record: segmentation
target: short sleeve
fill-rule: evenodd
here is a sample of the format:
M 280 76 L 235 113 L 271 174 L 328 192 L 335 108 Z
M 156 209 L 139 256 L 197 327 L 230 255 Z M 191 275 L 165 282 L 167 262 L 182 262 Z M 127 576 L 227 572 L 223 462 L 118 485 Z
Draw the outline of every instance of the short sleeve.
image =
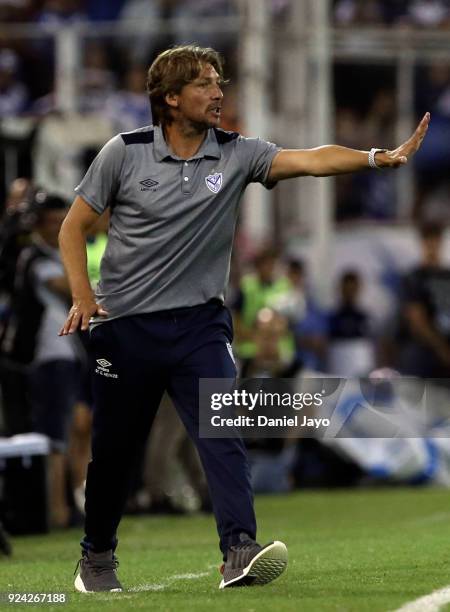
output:
M 120 183 L 120 176 L 125 155 L 125 144 L 120 134 L 107 142 L 98 154 L 92 163 L 80 184 L 75 188 L 75 192 L 85 200 L 96 212 L 100 214 L 107 208 L 117 191 Z
M 236 146 L 237 148 L 237 153 L 243 164 L 247 169 L 248 174 L 247 183 L 255 182 L 263 184 L 268 189 L 274 187 L 276 183 L 272 183 L 268 182 L 268 177 L 274 157 L 281 151 L 281 147 L 279 147 L 273 143 L 265 141 L 259 138 L 247 138 L 240 136 L 237 140 Z

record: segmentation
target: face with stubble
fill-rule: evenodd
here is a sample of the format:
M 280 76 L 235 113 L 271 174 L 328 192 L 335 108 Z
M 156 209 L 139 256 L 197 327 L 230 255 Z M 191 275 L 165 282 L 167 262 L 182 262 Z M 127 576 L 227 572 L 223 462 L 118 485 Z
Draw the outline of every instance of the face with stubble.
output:
M 171 108 L 174 121 L 194 128 L 199 131 L 215 127 L 220 123 L 223 94 L 221 87 L 221 77 L 210 63 L 202 66 L 199 74 L 196 79 L 184 86 L 178 94 L 167 94 L 166 101 Z

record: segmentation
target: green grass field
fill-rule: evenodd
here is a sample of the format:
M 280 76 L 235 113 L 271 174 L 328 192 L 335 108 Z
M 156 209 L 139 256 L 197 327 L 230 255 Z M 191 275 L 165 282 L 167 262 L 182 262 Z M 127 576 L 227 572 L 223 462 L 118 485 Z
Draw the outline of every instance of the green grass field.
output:
M 14 557 L 0 560 L 0 592 L 66 592 L 69 602 L 63 605 L 37 605 L 48 610 L 141 610 L 174 611 L 205 610 L 222 611 L 306 611 L 316 612 L 336 610 L 361 612 L 389 611 L 450 583 L 450 492 L 436 489 L 385 489 L 367 491 L 309 492 L 286 496 L 258 497 L 259 542 L 277 539 L 285 541 L 289 549 L 290 559 L 288 568 L 281 578 L 268 586 L 218 591 L 220 557 L 212 518 L 201 516 L 186 518 L 126 518 L 121 525 L 118 555 L 120 560 L 119 576 L 127 591 L 119 594 L 76 594 L 73 589 L 73 573 L 78 556 L 79 531 L 14 539 Z M 5 608 L 24 607 L 3 604 Z

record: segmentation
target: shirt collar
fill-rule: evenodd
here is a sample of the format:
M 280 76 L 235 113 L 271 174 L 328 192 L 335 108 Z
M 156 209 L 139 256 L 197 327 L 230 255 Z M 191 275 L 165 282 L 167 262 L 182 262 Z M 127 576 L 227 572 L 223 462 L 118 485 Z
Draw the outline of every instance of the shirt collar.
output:
M 207 158 L 220 159 L 221 153 L 214 130 L 213 129 L 209 129 L 206 137 L 197 153 L 189 159 L 196 159 Z M 154 152 L 156 161 L 160 162 L 168 158 L 178 161 L 185 161 L 171 152 L 165 140 L 161 126 L 154 126 Z

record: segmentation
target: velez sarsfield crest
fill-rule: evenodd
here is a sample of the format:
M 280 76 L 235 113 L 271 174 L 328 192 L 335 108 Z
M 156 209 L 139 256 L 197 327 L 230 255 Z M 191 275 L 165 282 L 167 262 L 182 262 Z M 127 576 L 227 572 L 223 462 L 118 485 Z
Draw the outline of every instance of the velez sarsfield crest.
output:
M 218 193 L 220 190 L 222 186 L 223 182 L 223 174 L 221 173 L 215 173 L 204 178 L 207 186 L 210 191 L 214 193 Z

